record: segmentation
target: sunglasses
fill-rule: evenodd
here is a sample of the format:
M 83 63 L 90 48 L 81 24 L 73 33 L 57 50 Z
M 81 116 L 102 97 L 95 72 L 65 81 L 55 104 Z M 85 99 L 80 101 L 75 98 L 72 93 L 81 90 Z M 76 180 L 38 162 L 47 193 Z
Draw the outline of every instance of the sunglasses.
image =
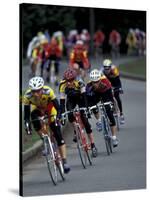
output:
M 40 90 L 32 90 L 32 93 L 40 93 L 42 89 L 38 89 Z

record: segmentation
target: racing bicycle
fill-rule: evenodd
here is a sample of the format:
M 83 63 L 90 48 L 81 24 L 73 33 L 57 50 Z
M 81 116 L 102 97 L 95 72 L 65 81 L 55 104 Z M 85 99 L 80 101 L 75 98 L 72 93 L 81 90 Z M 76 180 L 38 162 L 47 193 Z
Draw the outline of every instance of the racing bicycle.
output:
M 73 114 L 75 118 L 74 133 L 75 131 L 77 143 L 77 147 L 79 155 L 82 165 L 84 169 L 87 167 L 87 160 L 91 166 L 92 164 L 91 156 L 89 152 L 91 150 L 91 146 L 90 145 L 87 141 L 87 139 L 84 126 L 81 119 L 80 111 L 83 111 L 86 115 L 87 113 L 87 108 L 81 107 L 83 108 L 76 108 L 70 111 L 66 111 L 65 113 L 62 113 L 62 123 L 65 119 L 66 121 L 66 117 L 69 113 L 73 113 Z
M 107 103 L 100 102 L 100 103 L 89 108 L 90 112 L 91 110 L 91 115 L 93 110 L 94 109 L 98 109 L 100 113 L 102 125 L 102 130 L 104 138 L 106 149 L 108 155 L 110 155 L 112 152 L 112 136 L 111 129 L 109 124 L 109 120 L 106 112 L 105 106 L 112 106 L 112 102 L 105 102 Z
M 45 156 L 47 163 L 48 170 L 52 181 L 54 185 L 57 185 L 58 181 L 58 171 L 60 175 L 60 176 L 63 181 L 65 180 L 64 174 L 64 170 L 62 161 L 58 148 L 55 138 L 52 132 L 50 132 L 48 124 L 48 120 L 49 118 L 53 118 L 55 121 L 55 125 L 58 126 L 57 122 L 56 121 L 56 115 L 52 115 L 48 116 L 46 115 L 44 116 L 39 117 L 36 119 L 31 121 L 31 122 L 39 120 L 42 124 L 47 133 L 43 132 L 42 135 L 43 144 L 44 148 Z M 29 135 L 29 129 L 27 126 L 27 131 Z

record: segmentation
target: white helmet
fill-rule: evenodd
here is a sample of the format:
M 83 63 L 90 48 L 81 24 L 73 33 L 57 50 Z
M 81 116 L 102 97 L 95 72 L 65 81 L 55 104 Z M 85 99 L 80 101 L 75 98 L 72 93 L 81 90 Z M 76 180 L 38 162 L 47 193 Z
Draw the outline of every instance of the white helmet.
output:
M 84 44 L 82 40 L 77 40 L 76 42 L 77 46 L 79 43 L 79 45 L 83 45 Z
M 98 81 L 99 80 L 101 76 L 101 72 L 97 69 L 95 69 L 91 71 L 90 74 L 90 80 L 94 82 Z
M 34 77 L 30 79 L 29 84 L 29 88 L 32 90 L 37 90 L 41 89 L 44 85 L 44 81 L 42 77 L 37 77 L 39 76 L 35 77 Z
M 106 67 L 111 67 L 112 63 L 113 62 L 109 59 L 105 59 L 103 62 L 103 66 Z

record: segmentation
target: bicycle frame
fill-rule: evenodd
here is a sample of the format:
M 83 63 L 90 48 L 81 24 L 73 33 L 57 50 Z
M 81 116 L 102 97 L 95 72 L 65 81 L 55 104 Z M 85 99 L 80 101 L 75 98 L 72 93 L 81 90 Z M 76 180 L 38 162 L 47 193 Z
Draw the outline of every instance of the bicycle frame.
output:
M 88 157 L 89 164 L 92 165 L 92 162 L 88 152 L 90 149 L 89 145 L 87 141 L 84 129 L 84 126 L 81 119 L 80 111 L 83 110 L 85 113 L 86 109 L 87 108 L 75 108 L 74 110 L 70 111 L 68 111 L 62 114 L 62 118 L 65 118 L 63 117 L 67 115 L 65 114 L 73 113 L 75 118 L 75 121 L 74 130 L 76 134 L 77 138 L 77 147 L 81 161 L 82 164 L 84 168 L 86 168 L 87 160 Z
M 80 112 L 75 112 L 74 114 L 76 126 L 75 125 L 75 129 L 77 129 L 79 130 L 79 133 L 77 130 L 75 131 L 80 134 L 79 137 L 81 138 L 82 144 L 86 152 L 88 150 L 88 146 L 89 146 L 87 142 L 86 137 L 84 131 L 84 126 L 81 119 Z

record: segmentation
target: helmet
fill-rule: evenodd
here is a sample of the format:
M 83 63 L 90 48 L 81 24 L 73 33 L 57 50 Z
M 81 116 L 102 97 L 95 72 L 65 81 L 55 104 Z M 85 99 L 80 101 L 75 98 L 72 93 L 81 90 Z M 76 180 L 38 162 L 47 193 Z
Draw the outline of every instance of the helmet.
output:
M 83 29 L 82 32 L 83 34 L 87 34 L 88 32 L 88 30 L 87 29 Z
M 37 77 L 39 76 L 35 77 L 34 77 L 30 79 L 29 84 L 29 88 L 32 90 L 37 90 L 41 89 L 44 85 L 44 81 L 42 77 Z
M 94 82 L 98 81 L 99 80 L 101 76 L 101 72 L 97 69 L 95 69 L 91 71 L 90 74 L 90 80 Z
M 68 68 L 64 73 L 64 79 L 68 81 L 70 80 L 74 80 L 76 78 L 77 74 L 77 73 L 74 69 Z
M 87 38 L 85 34 L 81 34 L 80 37 L 81 41 L 86 41 Z
M 84 44 L 82 40 L 77 40 L 76 43 L 76 45 L 83 45 Z
M 109 59 L 105 59 L 103 62 L 104 69 L 105 67 L 108 68 L 109 67 L 110 68 L 112 64 L 112 61 Z

